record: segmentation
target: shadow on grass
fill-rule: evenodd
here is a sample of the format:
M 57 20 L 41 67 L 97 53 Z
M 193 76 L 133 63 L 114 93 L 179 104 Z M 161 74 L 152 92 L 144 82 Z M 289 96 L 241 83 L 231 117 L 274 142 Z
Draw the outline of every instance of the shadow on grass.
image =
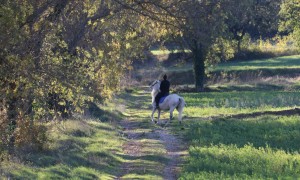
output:
M 24 167 L 8 173 L 8 177 L 15 179 L 36 179 L 40 178 L 53 179 L 77 178 L 90 179 L 97 179 L 100 174 L 105 174 L 115 176 L 118 168 L 122 162 L 119 158 L 108 150 L 102 148 L 98 145 L 102 142 L 95 141 L 91 138 L 98 138 L 91 135 L 81 134 L 78 137 L 78 131 L 75 135 L 72 131 L 63 133 L 68 134 L 67 139 L 61 138 L 57 142 L 54 147 L 48 149 L 48 150 L 31 152 L 26 154 L 20 152 L 19 158 L 24 162 L 26 162 Z M 103 130 L 103 127 L 93 127 L 94 129 Z M 105 132 L 111 129 L 104 129 Z M 93 145 L 90 141 L 92 141 Z
M 119 120 L 122 118 L 122 114 L 120 112 L 116 111 L 113 112 L 113 113 L 100 109 L 98 105 L 92 102 L 88 102 L 87 104 L 87 108 L 84 113 L 85 115 L 90 116 L 94 118 L 98 119 L 102 122 L 114 121 Z
M 208 87 L 204 90 L 207 92 L 224 92 L 241 91 L 266 91 L 270 90 L 274 91 L 275 90 L 279 91 L 280 90 L 284 90 L 285 88 L 285 87 L 281 85 L 267 84 L 257 84 L 254 86 L 233 86 L 220 86 L 213 88 L 215 87 Z

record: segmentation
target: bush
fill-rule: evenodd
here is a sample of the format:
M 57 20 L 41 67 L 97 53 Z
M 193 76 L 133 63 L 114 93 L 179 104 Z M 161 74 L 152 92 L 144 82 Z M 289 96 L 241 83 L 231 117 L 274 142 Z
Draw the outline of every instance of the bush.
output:
M 236 52 L 233 59 L 240 60 L 246 60 L 259 59 L 270 58 L 274 57 L 290 55 L 294 55 L 299 53 L 299 49 L 296 46 L 291 37 L 285 36 L 284 37 L 278 36 L 273 37 L 275 38 L 265 40 L 261 39 L 255 40 L 253 42 L 249 36 L 245 35 L 244 40 L 243 38 L 241 50 L 240 52 Z
M 15 146 L 21 148 L 26 148 L 33 149 L 42 150 L 46 142 L 47 142 L 46 131 L 47 130 L 45 125 L 38 123 L 35 122 L 27 117 L 24 117 L 26 118 L 20 116 L 17 121 L 17 125 L 14 133 L 15 137 Z

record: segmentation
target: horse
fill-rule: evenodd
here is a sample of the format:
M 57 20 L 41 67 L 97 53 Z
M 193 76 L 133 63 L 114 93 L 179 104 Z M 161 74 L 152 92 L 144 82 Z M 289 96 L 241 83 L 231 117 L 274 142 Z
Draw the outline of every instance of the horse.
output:
M 173 112 L 175 108 L 176 108 L 179 114 L 178 117 L 178 119 L 181 125 L 182 117 L 182 113 L 185 106 L 186 105 L 184 99 L 176 94 L 171 94 L 167 96 L 166 97 L 163 102 L 159 103 L 159 108 L 156 107 L 155 97 L 159 92 L 161 80 L 155 80 L 150 86 L 151 90 L 152 89 L 151 93 L 152 99 L 152 105 L 153 107 L 151 117 L 152 122 L 159 123 L 159 121 L 161 110 L 169 110 L 170 114 L 170 117 L 166 124 L 167 125 L 173 117 Z M 153 116 L 157 108 L 158 110 L 158 117 L 157 122 L 155 121 L 154 120 Z

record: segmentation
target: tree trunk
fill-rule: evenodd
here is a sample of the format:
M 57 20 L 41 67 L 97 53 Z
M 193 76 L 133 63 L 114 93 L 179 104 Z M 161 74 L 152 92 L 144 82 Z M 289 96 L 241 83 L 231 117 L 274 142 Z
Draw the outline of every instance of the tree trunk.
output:
M 236 35 L 236 37 L 234 38 L 236 38 L 238 42 L 237 47 L 238 45 L 237 49 L 237 53 L 239 56 L 242 52 L 241 45 L 243 38 L 245 34 L 245 33 L 243 30 L 240 35 Z
M 8 152 L 13 155 L 14 151 L 15 137 L 14 132 L 16 128 L 17 122 L 17 98 L 13 97 L 12 97 L 8 99 L 7 104 L 7 108 L 8 126 L 8 135 L 7 133 L 8 139 Z
M 204 91 L 205 72 L 205 55 L 203 47 L 201 44 L 195 43 L 195 46 L 192 51 L 193 55 L 194 72 L 195 82 L 195 87 L 197 92 L 201 92 Z

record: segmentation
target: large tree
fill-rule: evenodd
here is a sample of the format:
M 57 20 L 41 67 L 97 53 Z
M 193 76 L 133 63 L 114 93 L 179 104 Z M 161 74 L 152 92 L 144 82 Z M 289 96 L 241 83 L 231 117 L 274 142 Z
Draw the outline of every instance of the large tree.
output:
M 2 0 L 0 8 L 0 69 L 0 88 L 1 118 L 0 125 L 1 139 L 7 139 L 6 144 L 13 146 L 17 129 L 28 119 L 30 120 L 29 132 L 36 120 L 48 120 L 54 117 L 58 117 L 73 109 L 80 112 L 86 101 L 101 100 L 111 97 L 114 92 L 118 90 L 123 74 L 130 66 L 132 59 L 140 54 L 152 40 L 151 35 L 156 34 L 143 27 L 151 25 L 144 17 L 131 10 L 124 7 L 112 0 L 84 0 L 80 1 L 64 0 Z
M 161 38 L 168 38 L 172 37 L 172 40 L 176 40 L 180 43 L 182 47 L 187 48 L 192 52 L 193 57 L 196 91 L 203 91 L 204 87 L 205 69 L 205 63 L 210 61 L 212 59 L 207 59 L 210 49 L 226 31 L 225 20 L 226 16 L 223 7 L 226 3 L 226 1 L 220 1 L 204 0 L 200 1 L 196 0 L 188 1 L 177 0 L 167 1 L 169 0 L 161 1 L 153 0 L 155 1 L 128 1 L 114 0 L 116 1 L 125 7 L 134 11 L 148 18 L 154 22 L 159 23 L 162 31 L 167 31 L 166 36 L 162 35 Z
M 204 91 L 205 75 L 206 66 L 216 62 L 220 59 L 233 54 L 230 44 L 234 39 L 238 41 L 237 49 L 240 50 L 240 43 L 245 33 L 249 33 L 258 32 L 257 36 L 271 33 L 264 29 L 276 29 L 276 18 L 279 8 L 279 4 L 280 0 L 271 1 L 271 0 L 262 1 L 252 0 L 241 1 L 235 0 L 198 0 L 184 1 L 180 0 L 164 1 L 129 1 L 127 2 L 116 0 L 120 3 L 161 24 L 162 29 L 168 30 L 169 35 L 167 38 L 171 37 L 182 45 L 182 47 L 187 48 L 192 52 L 195 83 L 196 91 Z M 222 56 L 221 58 L 217 56 Z

